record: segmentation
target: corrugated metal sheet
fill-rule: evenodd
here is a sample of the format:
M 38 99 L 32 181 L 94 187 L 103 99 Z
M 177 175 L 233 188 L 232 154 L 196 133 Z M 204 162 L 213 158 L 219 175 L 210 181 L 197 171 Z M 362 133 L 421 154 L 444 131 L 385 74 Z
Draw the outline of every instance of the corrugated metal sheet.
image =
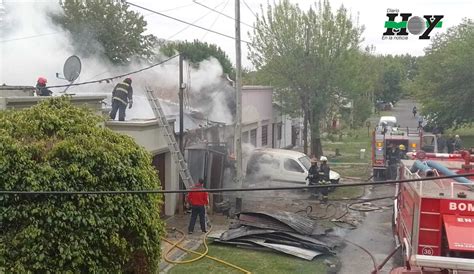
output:
M 294 231 L 306 235 L 320 235 L 324 234 L 324 229 L 323 229 L 317 225 L 316 221 L 311 219 L 291 212 L 280 211 L 278 212 L 244 212 L 240 215 L 248 216 L 252 216 L 257 218 L 263 222 L 263 223 L 278 226 L 280 230 L 288 231 L 290 232 Z M 285 226 L 292 229 L 280 229 Z M 273 228 L 271 226 L 264 228 Z
M 313 220 L 307 217 L 288 212 L 244 212 L 239 215 L 239 221 L 240 227 L 230 229 L 224 232 L 216 242 L 232 244 L 239 246 L 254 247 L 256 246 L 263 247 L 308 260 L 312 260 L 315 257 L 321 254 L 335 254 L 334 249 L 341 241 L 339 237 L 326 235 L 326 231 Z

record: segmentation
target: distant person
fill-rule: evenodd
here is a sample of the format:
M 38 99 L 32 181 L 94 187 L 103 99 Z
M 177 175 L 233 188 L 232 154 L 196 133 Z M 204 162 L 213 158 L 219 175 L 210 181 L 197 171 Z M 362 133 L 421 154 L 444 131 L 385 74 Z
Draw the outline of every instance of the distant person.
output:
M 416 116 L 417 112 L 417 108 L 418 107 L 414 106 L 412 111 L 414 119 Z
M 406 154 L 406 149 L 405 145 L 401 144 L 399 146 L 399 155 L 398 159 L 408 159 L 407 155 Z
M 319 182 L 319 172 L 316 158 L 312 158 L 311 161 L 311 166 L 309 170 L 308 171 L 308 175 L 306 179 L 309 180 L 309 185 L 317 185 Z M 317 195 L 319 192 L 317 188 L 315 188 L 310 190 L 311 192 L 313 197 Z
M 203 233 L 207 233 L 205 215 L 206 215 L 205 210 L 205 206 L 209 205 L 209 200 L 208 193 L 204 191 L 205 190 L 203 186 L 204 184 L 204 179 L 199 179 L 197 184 L 190 190 L 203 190 L 202 192 L 189 192 L 187 199 L 191 206 L 191 217 L 188 229 L 188 235 L 193 233 L 197 217 L 199 216 L 200 226 Z
M 440 153 L 444 153 L 446 149 L 447 143 L 447 142 L 444 136 L 440 133 L 437 134 L 437 138 L 438 152 Z
M 418 129 L 423 129 L 423 124 L 424 120 L 422 115 L 419 115 L 418 118 Z
M 389 149 L 387 152 L 388 167 L 389 175 L 389 179 L 392 180 L 396 179 L 398 163 L 400 162 L 400 152 L 399 148 L 397 148 L 395 144 L 394 145 L 393 143 L 389 145 Z
M 132 85 L 131 87 L 132 82 L 131 78 L 127 78 L 122 82 L 117 84 L 114 89 L 112 93 L 112 109 L 110 115 L 110 119 L 115 120 L 116 115 L 118 110 L 119 114 L 119 121 L 125 121 L 125 115 L 126 107 L 132 108 L 133 100 L 133 90 Z
M 36 87 L 36 91 L 38 96 L 52 96 L 52 91 L 47 88 L 46 87 L 47 79 L 43 77 L 39 77 L 37 81 Z
M 454 142 L 454 150 L 456 151 L 460 151 L 463 147 L 463 143 L 459 135 L 455 135 Z
M 452 136 L 447 140 L 446 144 L 447 150 L 449 154 L 453 153 L 454 151 L 454 141 L 455 141 L 453 137 Z

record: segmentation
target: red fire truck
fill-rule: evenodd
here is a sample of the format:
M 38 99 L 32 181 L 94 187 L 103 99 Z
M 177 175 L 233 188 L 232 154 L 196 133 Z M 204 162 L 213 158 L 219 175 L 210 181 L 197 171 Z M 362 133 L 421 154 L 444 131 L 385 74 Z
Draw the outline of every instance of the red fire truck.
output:
M 382 181 L 388 178 L 388 160 L 387 162 L 388 155 L 391 146 L 399 147 L 400 145 L 404 145 L 406 149 L 406 152 L 415 152 L 421 149 L 425 152 L 430 153 L 438 153 L 438 143 L 437 136 L 434 134 L 420 130 L 411 128 L 389 128 L 386 130 L 379 126 L 373 131 L 371 144 L 372 156 L 372 164 L 374 180 L 377 181 Z
M 474 183 L 471 178 L 461 177 L 449 179 L 439 179 L 401 184 L 397 185 L 397 196 L 394 207 L 394 226 L 397 240 L 402 247 L 405 266 L 396 268 L 390 273 L 474 273 Z M 467 150 L 457 154 L 442 154 L 418 152 L 409 160 L 402 160 L 398 176 L 402 179 L 413 179 L 430 176 L 474 173 L 471 163 L 472 157 Z

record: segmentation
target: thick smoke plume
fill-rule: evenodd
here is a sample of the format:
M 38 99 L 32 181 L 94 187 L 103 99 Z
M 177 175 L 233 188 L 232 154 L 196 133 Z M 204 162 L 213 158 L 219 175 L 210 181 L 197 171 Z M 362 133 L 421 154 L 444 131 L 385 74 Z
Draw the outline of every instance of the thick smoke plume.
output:
M 0 84 L 34 86 L 37 78 L 41 76 L 48 78 L 48 85 L 65 85 L 67 81 L 56 77 L 56 73 L 62 74 L 64 61 L 71 55 L 75 55 L 72 37 L 63 29 L 53 24 L 48 14 L 63 12 L 56 2 L 24 2 L 22 3 L 4 3 L 4 13 L 0 14 L 2 18 L 0 30 L 1 49 L 0 53 L 1 61 Z M 188 111 L 195 110 L 202 112 L 205 119 L 221 122 L 232 123 L 233 89 L 230 84 L 222 75 L 222 68 L 217 60 L 213 58 L 202 62 L 196 66 L 186 65 L 184 78 L 187 85 L 185 93 L 185 100 Z M 169 102 L 177 102 L 179 72 L 177 57 L 167 63 L 137 74 L 132 75 L 134 92 L 134 107 L 127 111 L 127 120 L 153 118 L 154 116 L 145 96 L 146 88 L 150 88 L 161 98 Z M 98 54 L 88 58 L 81 58 L 82 68 L 81 74 L 75 83 L 108 78 L 139 69 L 151 65 L 147 63 L 134 63 L 128 66 L 114 66 Z M 121 79 L 117 79 L 108 83 L 104 81 L 99 84 L 83 85 L 69 88 L 67 92 L 74 94 L 102 94 L 108 96 L 109 104 L 112 89 Z M 53 89 L 54 96 L 63 94 L 64 88 Z M 98 42 L 97 53 L 103 52 Z

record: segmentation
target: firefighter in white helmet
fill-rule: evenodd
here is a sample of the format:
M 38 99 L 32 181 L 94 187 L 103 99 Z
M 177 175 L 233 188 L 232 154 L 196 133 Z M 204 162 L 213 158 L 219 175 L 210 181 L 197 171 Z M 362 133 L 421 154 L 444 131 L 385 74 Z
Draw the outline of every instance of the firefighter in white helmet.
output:
M 330 183 L 330 178 L 329 173 L 330 175 L 330 169 L 327 163 L 328 159 L 324 156 L 321 156 L 320 159 L 321 165 L 320 163 L 319 174 L 319 183 L 322 185 L 329 185 Z M 320 192 L 322 195 L 322 202 L 326 202 L 328 198 L 329 188 L 322 188 L 321 187 Z

